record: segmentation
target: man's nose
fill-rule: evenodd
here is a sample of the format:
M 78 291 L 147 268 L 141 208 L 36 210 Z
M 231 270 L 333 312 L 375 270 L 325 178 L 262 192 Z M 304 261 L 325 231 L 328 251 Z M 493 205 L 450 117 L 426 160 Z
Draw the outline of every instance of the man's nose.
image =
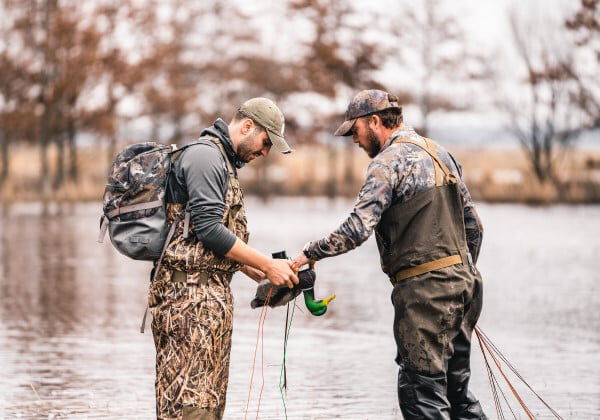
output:
M 265 157 L 268 156 L 268 155 L 270 151 L 270 147 L 266 147 L 261 150 L 261 155 Z

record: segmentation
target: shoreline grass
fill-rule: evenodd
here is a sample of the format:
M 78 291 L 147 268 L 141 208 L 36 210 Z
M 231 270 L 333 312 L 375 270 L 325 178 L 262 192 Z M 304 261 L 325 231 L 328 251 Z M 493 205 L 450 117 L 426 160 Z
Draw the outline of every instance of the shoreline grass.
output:
M 573 150 L 557 159 L 557 173 L 561 183 L 559 187 L 548 183 L 540 183 L 534 176 L 521 150 L 495 150 L 491 149 L 471 150 L 463 149 L 452 151 L 463 167 L 463 177 L 474 199 L 479 202 L 541 204 L 564 203 L 600 203 L 600 150 Z M 290 157 L 273 153 L 266 159 L 259 159 L 240 170 L 240 180 L 247 195 L 257 195 L 261 197 L 292 196 L 338 196 L 355 197 L 362 183 L 370 159 L 357 149 L 313 145 L 301 147 Z M 77 183 L 68 180 L 59 188 L 52 187 L 56 170 L 56 149 L 49 149 L 50 178 L 41 183 L 39 149 L 32 147 L 19 147 L 11 150 L 9 177 L 0 188 L 0 200 L 5 203 L 38 201 L 59 202 L 100 201 L 102 197 L 110 162 L 107 148 L 90 147 L 78 149 L 79 177 Z

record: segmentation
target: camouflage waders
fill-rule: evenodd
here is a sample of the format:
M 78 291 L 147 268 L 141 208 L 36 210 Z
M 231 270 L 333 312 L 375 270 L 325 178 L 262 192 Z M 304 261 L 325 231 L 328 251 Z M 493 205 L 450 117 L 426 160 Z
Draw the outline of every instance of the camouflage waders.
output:
M 155 280 L 150 286 L 149 303 L 153 318 L 152 327 L 156 349 L 156 393 L 157 415 L 158 419 L 197 419 L 210 420 L 222 418 L 227 390 L 233 314 L 233 299 L 230 288 L 231 276 L 242 266 L 236 262 L 217 255 L 203 245 L 192 232 L 187 238 L 183 231 L 193 232 L 193 225 L 184 216 L 185 208 L 183 204 L 167 204 L 167 218 L 170 223 L 178 218 L 179 222 L 174 235 L 166 250 L 164 259 Z M 243 199 L 236 172 L 231 165 L 220 143 L 214 137 L 204 137 L 218 145 L 226 161 L 229 177 L 229 183 L 224 202 L 223 224 L 238 237 L 247 243 L 248 235 Z
M 397 139 L 396 141 L 413 143 L 427 151 L 434 161 L 436 186 L 407 201 L 393 205 L 385 211 L 376 229 L 376 237 L 381 259 L 382 267 L 393 283 L 392 302 L 395 308 L 394 333 L 397 346 L 397 361 L 399 365 L 398 392 L 401 411 L 406 419 L 479 419 L 486 418 L 477 399 L 468 391 L 470 346 L 471 333 L 482 309 L 482 288 L 480 275 L 473 264 L 466 244 L 462 202 L 456 178 L 437 155 L 433 142 L 426 140 L 426 146 L 406 139 Z

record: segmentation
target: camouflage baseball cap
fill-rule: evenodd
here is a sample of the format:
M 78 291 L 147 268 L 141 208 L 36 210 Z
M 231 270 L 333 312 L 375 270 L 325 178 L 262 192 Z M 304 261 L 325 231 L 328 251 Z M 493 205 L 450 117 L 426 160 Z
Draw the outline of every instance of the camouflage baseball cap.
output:
M 293 152 L 282 135 L 284 135 L 285 122 L 283 114 L 274 102 L 266 98 L 258 97 L 249 100 L 243 103 L 239 110 L 241 113 L 254 121 L 265 129 L 275 149 L 280 152 L 286 154 Z
M 335 136 L 350 136 L 352 128 L 357 118 L 365 116 L 388 109 L 394 108 L 401 109 L 397 97 L 381 90 L 372 89 L 370 90 L 364 90 L 358 93 L 349 104 L 345 114 L 345 120 L 334 133 Z

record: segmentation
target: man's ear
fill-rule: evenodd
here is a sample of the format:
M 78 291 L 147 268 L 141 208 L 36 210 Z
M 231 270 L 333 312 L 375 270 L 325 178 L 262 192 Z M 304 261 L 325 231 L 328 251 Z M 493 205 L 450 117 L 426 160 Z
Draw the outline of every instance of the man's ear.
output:
M 241 126 L 241 134 L 245 136 L 246 135 L 253 129 L 254 124 L 252 120 L 248 118 L 246 118 L 242 121 Z
M 381 123 L 381 118 L 377 115 L 371 115 L 370 117 L 369 115 L 369 120 L 368 124 L 371 129 L 375 130 L 380 127 Z
M 379 126 L 379 122 L 381 122 L 377 119 L 380 118 L 376 115 L 369 115 L 367 122 L 367 127 L 368 127 L 372 130 L 376 130 Z

